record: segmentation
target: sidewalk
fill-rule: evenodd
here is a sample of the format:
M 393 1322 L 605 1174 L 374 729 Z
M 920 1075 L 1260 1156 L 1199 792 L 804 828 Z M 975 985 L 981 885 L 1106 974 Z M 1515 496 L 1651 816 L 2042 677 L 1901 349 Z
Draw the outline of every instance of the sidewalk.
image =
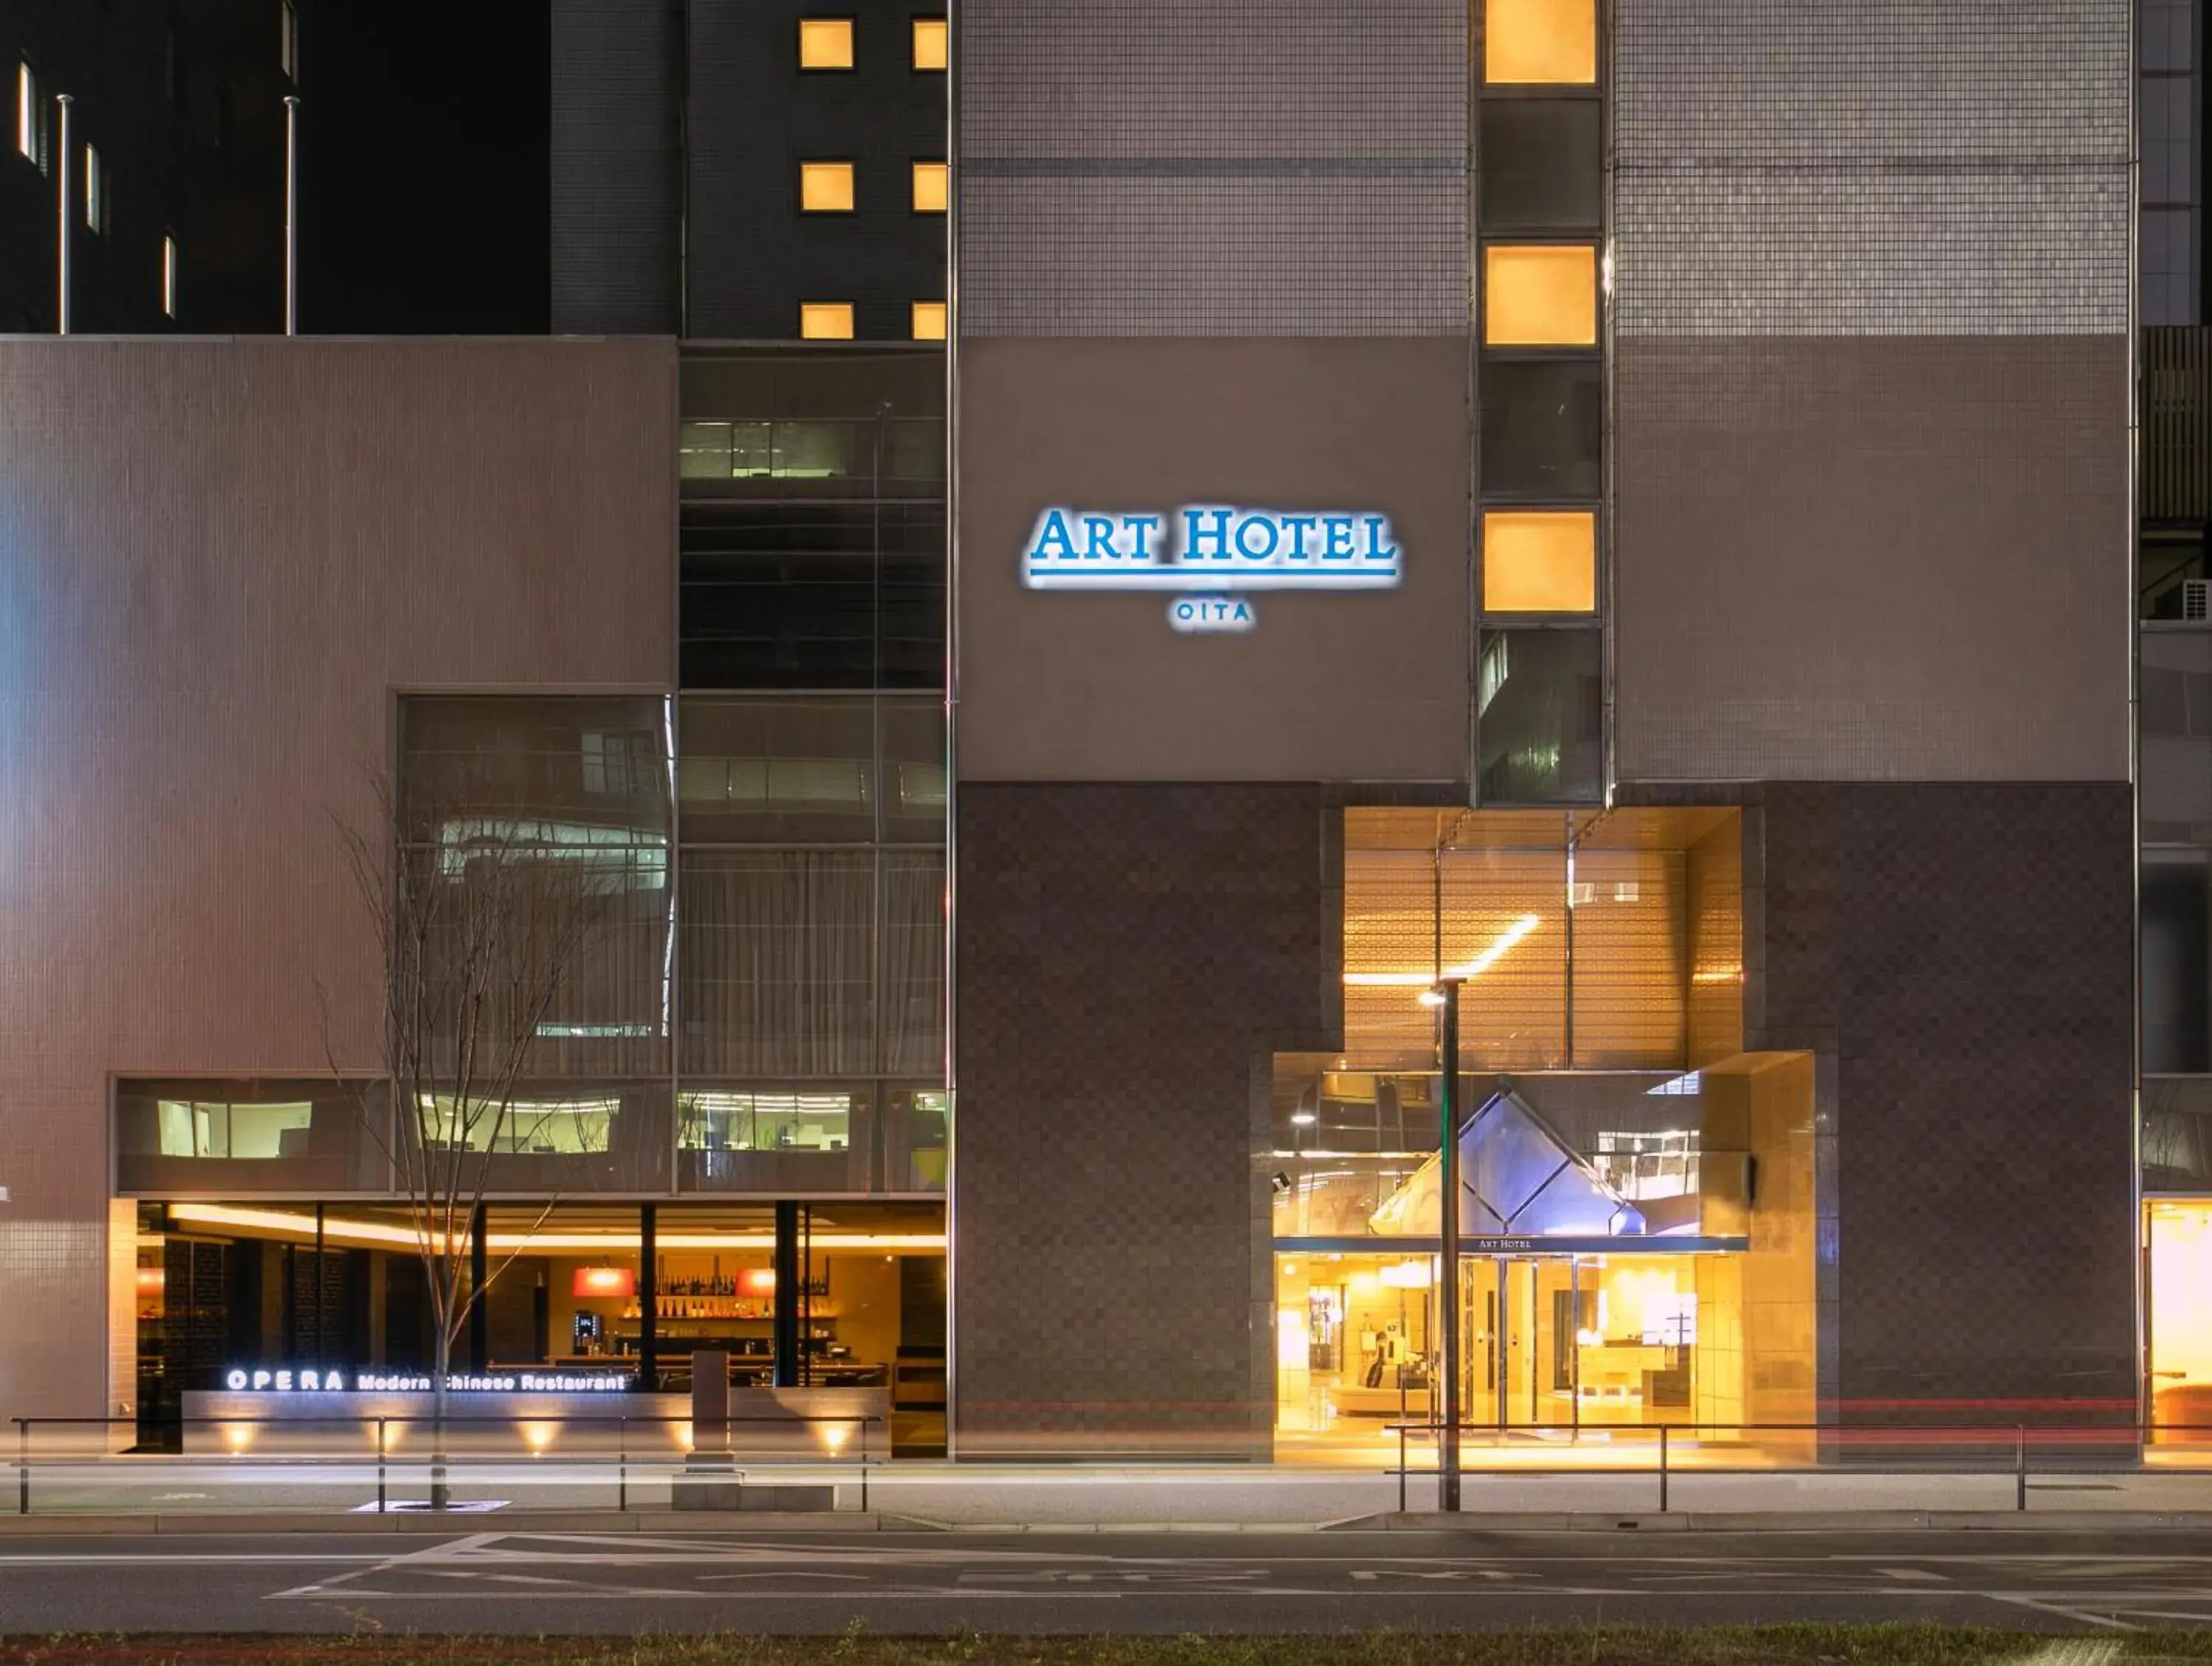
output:
M 1136 1527 L 1311 1529 L 1398 1512 L 1401 1492 L 1395 1475 L 1268 1466 L 993 1465 L 906 1462 L 869 1470 L 865 1499 L 854 1464 L 779 1465 L 754 1472 L 761 1481 L 836 1485 L 839 1510 L 962 1529 Z M 122 1457 L 33 1468 L 29 1517 L 0 1513 L 0 1531 L 21 1531 L 44 1518 L 156 1515 L 171 1521 L 189 1517 L 375 1514 L 379 1481 L 374 1465 Z M 1687 1469 L 1668 1477 L 1666 1510 L 1678 1518 L 1738 1516 L 1819 1526 L 1857 1515 L 2020 1516 L 2017 1477 L 2010 1474 L 1705 1473 Z M 459 1523 L 564 1512 L 594 1516 L 669 1512 L 672 1464 L 501 1461 L 455 1465 L 453 1495 L 476 1510 L 447 1518 Z M 1650 1470 L 1615 1474 L 1468 1472 L 1462 1483 L 1463 1515 L 1526 1528 L 1540 1519 L 1574 1525 L 1656 1518 L 1661 1510 L 1660 1476 Z M 2031 1475 L 2025 1518 L 2122 1519 L 2196 1516 L 2212 1526 L 2212 1470 Z M 427 1496 L 427 1475 L 419 1464 L 391 1464 L 385 1478 L 388 1504 L 417 1504 Z M 1405 1507 L 1419 1515 L 1436 1509 L 1436 1478 L 1416 1473 L 1404 1481 Z M 747 1518 L 684 1513 L 668 1519 L 727 1525 Z M 15 1487 L 5 1486 L 0 1512 L 18 1505 Z

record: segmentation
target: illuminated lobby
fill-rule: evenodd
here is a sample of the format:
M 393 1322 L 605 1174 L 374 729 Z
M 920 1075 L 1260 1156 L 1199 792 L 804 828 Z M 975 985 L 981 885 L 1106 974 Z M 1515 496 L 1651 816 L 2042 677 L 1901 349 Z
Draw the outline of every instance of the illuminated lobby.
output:
M 1323 1458 L 1396 1451 L 1397 1427 L 1440 1417 L 1441 1207 L 1436 984 L 1460 978 L 1459 1196 L 1462 1418 L 1477 1445 L 1602 1452 L 1608 1441 L 1666 1425 L 1721 1441 L 1778 1445 L 1783 1427 L 1815 1421 L 1814 1076 L 1809 1056 L 1742 1050 L 1741 824 L 1735 811 L 1625 809 L 1603 815 L 1355 809 L 1344 812 L 1343 1053 L 1276 1055 L 1268 1148 L 1278 1457 Z

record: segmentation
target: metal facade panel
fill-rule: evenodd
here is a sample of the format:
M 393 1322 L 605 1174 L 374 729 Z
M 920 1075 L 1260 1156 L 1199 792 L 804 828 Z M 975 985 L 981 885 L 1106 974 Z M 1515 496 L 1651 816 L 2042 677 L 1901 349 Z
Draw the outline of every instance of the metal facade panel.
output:
M 672 670 L 672 350 L 665 343 L 21 340 L 0 342 L 1 476 L 0 822 L 9 930 L 0 962 L 0 1182 L 10 1189 L 0 1244 L 20 1298 L 46 1311 L 101 1312 L 106 1278 L 97 1244 L 108 1197 L 108 1073 L 315 1074 L 375 1064 L 375 949 L 332 821 L 374 821 L 375 772 L 388 766 L 396 688 L 665 686 Z M 19 1330 L 0 1339 L 0 1413 L 86 1413 L 105 1398 L 106 1337 L 90 1324 L 59 1336 Z

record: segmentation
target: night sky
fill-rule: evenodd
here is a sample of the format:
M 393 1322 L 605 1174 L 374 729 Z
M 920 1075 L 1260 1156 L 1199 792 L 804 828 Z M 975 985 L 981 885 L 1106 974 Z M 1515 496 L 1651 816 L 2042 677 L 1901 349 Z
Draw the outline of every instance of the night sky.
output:
M 546 0 L 314 0 L 302 6 L 301 328 L 316 334 L 543 334 L 549 329 L 549 28 Z

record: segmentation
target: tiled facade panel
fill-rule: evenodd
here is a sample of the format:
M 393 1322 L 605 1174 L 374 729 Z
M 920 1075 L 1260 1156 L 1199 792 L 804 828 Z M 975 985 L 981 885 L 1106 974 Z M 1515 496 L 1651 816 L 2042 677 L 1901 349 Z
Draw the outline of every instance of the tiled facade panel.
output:
M 1467 48 L 1465 8 L 1440 0 L 1389 0 L 1354 9 L 1320 0 L 1262 5 L 1253 0 L 1109 0 L 1097 5 L 988 0 L 963 10 L 959 57 L 962 331 L 968 336 L 1186 334 L 1300 335 L 1422 334 L 1465 327 Z
M 1942 1417 L 1968 1402 L 1983 1420 L 2032 1421 L 2049 1402 L 2130 1421 L 2135 1402 L 2132 1077 L 2132 826 L 2129 788 L 2114 785 L 1772 785 L 1754 791 L 1747 855 L 1747 1045 L 1816 1051 L 1827 1077 L 1819 1147 L 1829 1225 L 1820 1277 L 1832 1294 L 1832 1369 L 1822 1388 L 1846 1422 Z
M 1466 328 L 1466 178 L 1452 170 L 1347 167 L 1316 173 L 1127 172 L 984 173 L 971 168 L 962 183 L 963 336 L 1443 336 Z
M 1622 336 L 2124 332 L 2128 320 L 2131 8 L 2121 0 L 1873 0 L 1863 5 L 1807 5 L 1801 0 L 1688 0 L 1688 3 L 1614 9 L 1616 326 Z
M 375 1066 L 376 951 L 332 821 L 374 824 L 374 776 L 388 766 L 395 688 L 665 684 L 671 668 L 672 367 L 667 344 L 23 340 L 0 344 L 0 591 L 6 597 L 0 712 L 0 832 L 8 847 L 0 1059 L 0 1257 L 22 1312 L 100 1313 L 109 1280 L 99 1245 L 109 1195 L 108 1074 L 296 1074 Z M 0 1333 L 0 1415 L 95 1413 L 107 1396 L 107 1336 L 91 1322 L 52 1334 L 20 1324 Z
M 1073 786 L 963 785 L 958 802 L 960 1101 L 956 1169 L 955 1417 L 963 1455 L 1014 1451 L 1266 1453 L 1273 1410 L 1265 1178 L 1254 1172 L 1255 1090 L 1264 1111 L 1270 1051 L 1328 1044 L 1322 1030 L 1324 906 L 1323 793 L 1308 785 Z
M 2127 682 L 2133 603 L 2127 530 L 2126 337 L 1622 339 L 1616 354 L 1617 767 L 1622 782 L 1766 780 L 2124 780 L 2128 774 Z

